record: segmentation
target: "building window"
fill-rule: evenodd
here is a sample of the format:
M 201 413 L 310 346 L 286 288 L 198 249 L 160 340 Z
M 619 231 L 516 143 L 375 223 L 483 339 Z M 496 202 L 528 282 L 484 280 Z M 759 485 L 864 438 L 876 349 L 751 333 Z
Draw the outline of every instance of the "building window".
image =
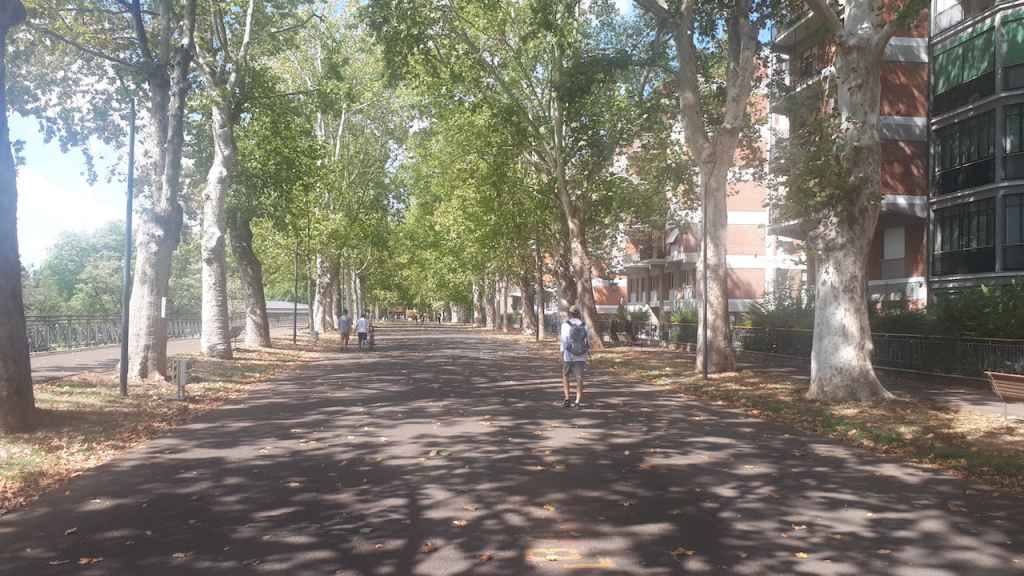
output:
M 933 219 L 933 274 L 937 276 L 991 272 L 995 271 L 994 225 L 994 201 L 989 199 L 956 206 L 935 211 Z
M 798 74 L 798 82 L 802 82 L 808 80 L 818 73 L 818 47 L 815 45 L 803 51 L 800 56 Z
M 1008 90 L 1024 88 L 1024 19 L 1020 19 L 1020 15 L 1015 15 L 1018 19 L 1008 21 L 1004 19 L 1001 30 L 1003 47 L 1004 87 Z
M 1005 235 L 1003 251 L 1004 260 L 1003 268 L 1007 270 L 1024 270 L 1024 195 L 1018 194 L 1004 197 L 1004 213 Z
M 980 186 L 994 181 L 994 112 L 990 111 L 964 121 L 936 130 L 935 135 L 937 180 L 936 184 L 937 194 L 945 194 L 972 187 Z
M 901 226 L 885 228 L 883 234 L 883 244 L 881 270 L 881 278 L 886 280 L 905 277 L 905 248 L 906 244 L 905 235 L 905 228 Z
M 952 46 L 947 45 L 936 51 L 932 65 L 933 113 L 940 114 L 963 106 L 973 101 L 995 93 L 994 55 L 994 31 L 991 22 L 974 29 L 973 33 Z

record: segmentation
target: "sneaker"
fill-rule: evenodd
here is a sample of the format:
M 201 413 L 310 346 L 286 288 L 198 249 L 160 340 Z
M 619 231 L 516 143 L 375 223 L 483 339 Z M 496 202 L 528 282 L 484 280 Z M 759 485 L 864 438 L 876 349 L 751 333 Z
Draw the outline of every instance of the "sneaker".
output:
M 562 405 L 563 408 L 569 408 L 574 405 L 570 399 L 565 399 Z
M 584 408 L 584 404 L 581 402 L 573 402 L 572 407 L 576 409 L 580 409 Z

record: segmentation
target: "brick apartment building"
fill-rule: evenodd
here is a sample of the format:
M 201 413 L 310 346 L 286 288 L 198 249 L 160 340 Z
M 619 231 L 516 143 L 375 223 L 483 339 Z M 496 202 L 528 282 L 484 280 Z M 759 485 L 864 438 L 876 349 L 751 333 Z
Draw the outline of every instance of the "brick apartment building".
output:
M 928 162 L 929 60 L 927 19 L 918 25 L 897 34 L 886 48 L 881 75 L 880 132 L 882 155 L 881 177 L 882 207 L 868 262 L 868 294 L 873 301 L 904 301 L 915 307 L 927 302 L 929 227 Z M 814 118 L 803 111 L 790 117 L 788 104 L 804 96 L 822 97 L 825 86 L 835 73 L 834 65 L 835 51 L 816 16 L 798 1 L 789 20 L 776 25 L 773 34 L 775 65 L 773 69 L 774 85 L 783 89 L 773 91 L 771 123 L 773 138 L 784 137 L 801 122 Z M 798 239 L 800 225 L 773 221 L 771 230 L 783 238 Z M 812 260 L 808 265 L 812 276 L 814 269 Z
M 745 312 L 751 303 L 782 287 L 797 290 L 806 283 L 806 272 L 795 242 L 769 234 L 769 212 L 766 206 L 767 190 L 762 183 L 750 180 L 741 180 L 731 184 L 727 203 L 728 217 L 727 240 L 728 292 L 730 313 Z M 700 251 L 699 214 L 694 214 L 685 225 L 653 233 L 642 239 L 634 239 L 626 248 L 624 271 L 627 278 L 628 305 L 631 310 L 643 309 L 649 306 L 657 313 L 696 308 L 696 268 Z

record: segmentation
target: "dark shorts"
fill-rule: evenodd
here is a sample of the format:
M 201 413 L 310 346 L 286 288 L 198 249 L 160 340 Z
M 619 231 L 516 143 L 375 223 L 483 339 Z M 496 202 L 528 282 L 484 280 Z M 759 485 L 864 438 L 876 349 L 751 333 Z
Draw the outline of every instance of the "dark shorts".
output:
M 586 362 L 584 361 L 568 361 L 563 363 L 562 373 L 565 378 L 582 378 L 585 372 Z
M 368 337 L 368 333 L 361 332 L 359 333 L 358 334 L 358 338 L 360 342 L 367 341 Z

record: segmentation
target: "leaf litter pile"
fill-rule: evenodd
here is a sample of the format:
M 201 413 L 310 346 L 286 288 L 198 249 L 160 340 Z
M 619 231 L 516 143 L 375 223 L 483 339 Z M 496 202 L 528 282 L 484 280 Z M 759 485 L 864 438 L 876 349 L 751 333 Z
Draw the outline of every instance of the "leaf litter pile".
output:
M 830 404 L 803 398 L 809 385 L 806 379 L 749 370 L 712 376 L 707 383 L 693 371 L 693 357 L 676 351 L 652 348 L 611 347 L 594 355 L 594 366 L 630 379 L 647 381 L 670 393 L 679 393 L 733 408 L 743 408 L 750 416 L 786 424 L 804 432 L 826 436 L 880 453 L 894 455 L 919 464 L 938 467 L 1007 492 L 1024 494 L 1024 422 L 1004 421 L 1002 416 L 979 411 L 960 409 L 899 394 L 893 401 L 873 404 L 844 403 Z M 536 343 L 532 337 L 507 335 L 499 337 L 517 340 L 541 353 L 556 354 L 558 349 L 552 342 Z
M 130 385 L 128 398 L 120 397 L 117 376 L 113 373 L 86 373 L 33 386 L 38 407 L 36 426 L 31 432 L 0 437 L 0 515 L 24 506 L 40 494 L 89 469 L 107 462 L 121 452 L 134 447 L 229 400 L 243 396 L 254 385 L 267 380 L 293 363 L 314 355 L 314 351 L 235 348 L 235 360 L 227 361 L 188 356 L 192 360 L 186 402 L 175 401 L 176 387 L 166 382 L 152 381 Z

